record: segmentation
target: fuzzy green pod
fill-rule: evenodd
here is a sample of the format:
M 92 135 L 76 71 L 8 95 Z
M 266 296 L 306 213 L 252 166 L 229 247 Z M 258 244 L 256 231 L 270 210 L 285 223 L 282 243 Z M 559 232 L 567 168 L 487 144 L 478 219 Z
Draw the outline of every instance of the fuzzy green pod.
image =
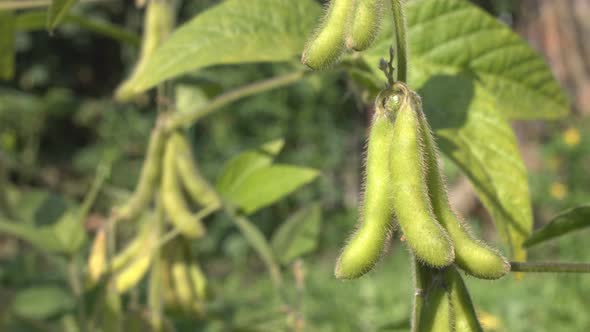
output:
M 177 150 L 176 145 L 174 140 L 169 139 L 166 145 L 166 149 L 163 164 L 163 171 L 161 189 L 162 206 L 171 223 L 179 229 L 182 234 L 190 238 L 198 238 L 204 236 L 205 232 L 205 228 L 200 219 L 191 213 L 186 201 L 179 183 L 179 179 L 175 162 Z
M 118 267 L 117 256 L 113 261 L 112 270 L 113 274 L 112 278 L 115 289 L 120 293 L 124 293 L 138 284 L 148 271 L 154 256 L 152 250 L 157 246 L 159 233 L 157 223 L 155 219 L 151 218 L 145 221 L 136 239 L 130 245 L 124 253 L 123 260 L 119 261 L 125 265 Z M 133 244 L 139 242 L 139 246 Z
M 347 48 L 359 51 L 365 50 L 371 46 L 377 37 L 381 23 L 384 4 L 384 0 L 358 0 L 352 20 L 352 23 L 346 39 L 346 44 Z
M 454 260 L 454 249 L 447 233 L 437 221 L 431 209 L 425 174 L 425 163 L 423 154 L 422 137 L 419 124 L 419 116 L 412 102 L 413 94 L 404 83 L 399 82 L 392 86 L 398 100 L 393 100 L 394 104 L 400 103 L 397 112 L 393 131 L 392 146 L 390 152 L 390 169 L 394 212 L 405 237 L 406 241 L 418 260 L 430 266 L 441 267 L 450 265 Z
M 176 163 L 178 174 L 187 193 L 194 202 L 206 207 L 219 207 L 221 203 L 219 198 L 209 184 L 201 175 L 192 154 L 190 144 L 185 135 L 184 135 L 175 131 L 170 138 L 176 145 L 177 152 L 176 155 Z
M 455 331 L 455 311 L 450 299 L 447 287 L 442 280 L 434 279 L 432 284 L 430 286 L 423 304 L 418 325 L 417 332 L 446 332 Z
M 345 37 L 348 27 L 354 4 L 354 0 L 331 0 L 325 16 L 317 31 L 307 43 L 302 56 L 301 62 L 309 67 L 313 69 L 323 69 L 328 67 L 337 61 L 342 54 L 345 48 Z
M 168 0 L 150 0 L 147 6 L 144 18 L 144 28 L 141 49 L 138 60 L 131 76 L 122 83 L 117 89 L 115 93 L 115 99 L 122 101 L 127 101 L 133 98 L 137 93 L 135 89 L 137 75 L 142 71 L 155 51 L 168 36 L 174 27 L 175 19 L 175 14 L 172 1 Z
M 450 300 L 455 312 L 455 332 L 484 332 L 477 318 L 470 296 L 459 272 L 454 268 L 448 268 L 445 272 L 445 282 L 449 288 Z
M 428 190 L 434 213 L 437 219 L 447 231 L 454 245 L 455 251 L 455 259 L 458 266 L 471 275 L 483 279 L 497 279 L 508 273 L 510 266 L 506 259 L 499 253 L 474 237 L 466 225 L 454 212 L 449 202 L 445 180 L 439 168 L 437 147 L 430 127 L 422 110 L 420 101 L 415 99 L 414 104 L 419 113 L 420 125 L 423 137 L 425 161 L 428 166 L 427 175 Z
M 380 257 L 389 233 L 393 219 L 393 212 L 391 206 L 391 189 L 389 179 L 389 155 L 393 134 L 393 114 L 384 108 L 381 101 L 385 99 L 383 95 L 390 92 L 385 92 L 376 98 L 376 106 L 369 137 L 367 151 L 365 175 L 365 188 L 363 201 L 360 227 L 353 235 L 343 250 L 336 265 L 335 272 L 336 277 L 340 279 L 351 279 L 360 277 L 371 269 L 376 263 Z
M 157 183 L 160 176 L 162 160 L 165 142 L 163 133 L 161 129 L 155 128 L 152 132 L 148 146 L 147 154 L 141 171 L 138 183 L 134 192 L 128 201 L 123 206 L 116 208 L 116 213 L 119 218 L 126 220 L 135 219 L 146 207 L 150 201 L 154 192 Z

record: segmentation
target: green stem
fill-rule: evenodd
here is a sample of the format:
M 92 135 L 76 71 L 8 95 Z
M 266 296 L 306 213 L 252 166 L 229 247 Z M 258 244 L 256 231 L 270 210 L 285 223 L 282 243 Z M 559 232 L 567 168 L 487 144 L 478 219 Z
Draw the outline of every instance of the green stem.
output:
M 511 268 L 511 272 L 522 272 L 545 273 L 590 273 L 590 264 L 580 263 L 569 263 L 547 262 L 532 263 L 524 262 L 510 262 Z
M 302 79 L 309 72 L 301 71 L 297 71 L 288 74 L 267 79 L 240 87 L 222 94 L 215 98 L 205 105 L 189 112 L 178 113 L 170 118 L 166 126 L 167 131 L 172 131 L 184 127 L 189 127 L 201 118 L 233 102 L 242 98 L 288 85 L 292 84 Z
M 418 331 L 418 324 L 420 319 L 420 315 L 425 297 L 430 283 L 431 276 L 429 270 L 425 267 L 418 261 L 414 255 L 412 255 L 411 260 L 412 265 L 414 272 L 413 276 L 414 278 L 414 302 L 411 320 L 411 331 L 414 332 Z
M 87 321 L 86 310 L 83 293 L 82 285 L 83 283 L 82 278 L 79 272 L 78 265 L 75 257 L 71 257 L 68 263 L 68 270 L 70 286 L 75 296 L 77 305 L 78 321 L 78 326 L 80 326 L 81 332 L 87 332 L 87 327 L 86 325 Z
M 0 10 L 26 9 L 30 8 L 43 7 L 50 7 L 52 0 L 5 0 L 0 2 Z M 80 2 L 88 3 L 107 2 L 113 0 L 80 0 Z
M 150 324 L 153 331 L 162 331 L 163 327 L 162 318 L 163 318 L 162 297 L 162 278 L 160 265 L 162 258 L 161 246 L 157 246 L 153 249 L 154 259 L 151 268 L 148 298 L 148 306 L 150 310 Z M 156 215 L 158 227 L 158 234 L 160 237 L 165 226 L 164 217 L 164 212 L 162 206 L 161 201 L 157 199 L 156 206 Z
M 407 46 L 406 23 L 405 16 L 403 10 L 403 0 L 392 0 L 393 17 L 394 21 L 395 47 L 397 62 L 397 80 L 403 82 L 407 82 L 407 77 L 408 57 Z

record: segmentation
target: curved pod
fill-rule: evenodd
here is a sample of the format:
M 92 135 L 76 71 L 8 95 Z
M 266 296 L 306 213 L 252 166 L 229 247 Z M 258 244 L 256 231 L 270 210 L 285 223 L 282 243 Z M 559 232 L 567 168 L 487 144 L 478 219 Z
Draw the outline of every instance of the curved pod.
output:
M 381 23 L 382 15 L 384 4 L 384 0 L 358 0 L 353 17 L 352 23 L 346 39 L 346 44 L 347 48 L 361 51 L 370 47 L 377 37 Z
M 449 202 L 445 180 L 439 168 L 437 147 L 430 127 L 422 110 L 419 100 L 415 100 L 415 107 L 418 112 L 424 147 L 425 162 L 428 166 L 427 175 L 428 190 L 434 213 L 437 219 L 447 231 L 454 245 L 456 264 L 469 274 L 482 279 L 497 279 L 508 273 L 510 266 L 506 259 L 495 250 L 489 247 L 483 242 L 476 240 L 462 220 L 455 214 Z
M 391 206 L 391 191 L 389 169 L 389 155 L 393 134 L 393 114 L 383 107 L 382 102 L 384 98 L 379 95 L 376 100 L 376 108 L 371 127 L 368 143 L 365 172 L 365 187 L 360 226 L 352 236 L 339 257 L 335 271 L 336 277 L 342 279 L 351 279 L 360 277 L 371 269 L 380 258 L 393 221 L 393 212 Z
M 417 259 L 426 264 L 435 267 L 441 267 L 449 265 L 454 262 L 454 248 L 446 232 L 437 221 L 431 209 L 425 176 L 425 167 L 418 114 L 414 108 L 412 92 L 402 83 L 396 83 L 393 88 L 400 103 L 397 113 L 393 132 L 392 145 L 390 152 L 390 168 L 393 202 L 393 208 L 408 245 L 414 253 Z
M 306 45 L 302 57 L 301 62 L 313 69 L 321 69 L 329 67 L 339 59 L 345 48 L 345 36 L 353 10 L 354 0 L 332 0 L 318 29 Z
M 171 223 L 180 230 L 182 234 L 190 238 L 198 238 L 204 236 L 205 232 L 205 228 L 200 219 L 191 213 L 180 186 L 176 167 L 175 163 L 177 151 L 175 141 L 170 138 L 166 145 L 166 149 L 164 157 L 161 191 L 162 204 L 163 208 Z
M 221 203 L 215 192 L 210 186 L 208 182 L 201 176 L 192 153 L 190 144 L 185 135 L 176 132 L 172 134 L 170 139 L 173 140 L 177 150 L 176 153 L 176 165 L 178 174 L 184 188 L 186 189 L 187 193 L 194 202 L 202 206 L 215 208 L 219 207 Z

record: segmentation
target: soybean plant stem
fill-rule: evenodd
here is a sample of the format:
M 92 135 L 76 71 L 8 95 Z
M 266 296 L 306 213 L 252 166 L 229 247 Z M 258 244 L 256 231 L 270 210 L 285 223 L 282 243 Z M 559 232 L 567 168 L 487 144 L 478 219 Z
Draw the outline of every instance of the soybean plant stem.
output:
M 84 299 L 83 288 L 82 283 L 83 285 L 82 277 L 81 277 L 77 260 L 75 256 L 71 256 L 69 260 L 68 265 L 68 269 L 70 286 L 75 296 L 77 304 L 78 324 L 79 322 L 80 330 L 82 332 L 87 332 L 87 325 L 86 309 Z
M 47 7 L 51 5 L 51 0 L 0 0 L 0 10 L 24 9 L 40 7 Z M 88 3 L 95 2 L 93 3 L 100 2 L 106 2 L 110 0 L 79 0 L 82 2 Z
M 522 272 L 545 273 L 590 273 L 590 264 L 580 263 L 569 263 L 547 262 L 532 263 L 524 262 L 510 262 L 511 268 L 511 272 Z
M 302 79 L 309 72 L 301 71 L 297 71 L 284 75 L 270 78 L 240 87 L 222 94 L 215 98 L 205 105 L 188 112 L 178 113 L 171 117 L 168 122 L 166 128 L 168 132 L 182 127 L 189 127 L 201 118 L 217 110 L 222 107 L 242 98 L 288 85 L 292 84 Z
M 395 47 L 397 62 L 397 81 L 407 82 L 408 62 L 406 23 L 403 7 L 403 0 L 392 0 L 393 17 L 394 21 Z
M 427 289 L 429 280 L 428 271 L 421 264 L 413 254 L 411 258 L 411 262 L 414 272 L 414 299 L 413 310 L 411 320 L 411 331 L 414 332 L 418 331 L 418 324 L 420 319 L 420 315 Z

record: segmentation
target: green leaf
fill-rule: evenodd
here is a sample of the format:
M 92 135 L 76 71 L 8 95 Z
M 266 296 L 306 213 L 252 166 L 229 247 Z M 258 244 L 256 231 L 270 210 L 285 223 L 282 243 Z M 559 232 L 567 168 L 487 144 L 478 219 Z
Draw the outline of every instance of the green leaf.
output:
M 521 245 L 530 233 L 532 226 L 532 216 L 527 173 L 518 148 L 516 138 L 510 125 L 497 111 L 495 100 L 486 90 L 467 76 L 458 75 L 454 76 L 441 75 L 432 77 L 419 92 L 423 97 L 424 109 L 431 125 L 435 131 L 440 149 L 444 153 L 459 166 L 472 182 L 480 199 L 490 213 L 501 236 L 511 249 L 513 256 L 518 260 L 525 260 L 526 254 Z M 443 87 L 454 86 L 452 91 Z
M 271 240 L 271 244 L 274 251 L 279 260 L 283 264 L 288 264 L 297 258 L 311 252 L 317 248 L 319 238 L 321 222 L 321 209 L 319 204 L 315 203 L 298 211 L 287 219 L 275 232 Z
M 51 31 L 64 19 L 71 8 L 78 0 L 52 0 L 51 4 L 49 8 L 47 19 L 47 29 Z
M 562 117 L 569 113 L 569 103 L 565 94 L 556 81 L 544 60 L 520 37 L 508 27 L 476 6 L 465 0 L 416 0 L 407 2 L 408 39 L 411 60 L 409 84 L 417 90 L 435 74 L 455 74 L 459 72 L 469 72 L 480 80 L 487 91 L 496 97 L 500 114 L 509 119 L 532 119 L 541 118 L 548 119 Z M 368 63 L 375 68 L 375 74 L 382 80 L 384 75 L 376 69 L 380 57 L 386 57 L 393 38 L 392 27 L 386 26 L 378 43 L 374 48 L 363 54 Z
M 64 17 L 63 22 L 76 25 L 91 32 L 111 38 L 115 40 L 135 46 L 140 46 L 140 37 L 131 31 L 101 19 L 94 19 L 77 15 L 69 14 Z M 41 30 L 46 27 L 47 17 L 47 13 L 44 11 L 27 11 L 16 16 L 16 29 L 20 31 L 30 31 Z
M 79 208 L 71 208 L 66 211 L 53 227 L 53 231 L 57 240 L 60 244 L 60 251 L 69 254 L 74 254 L 87 242 L 87 235 L 84 226 L 84 220 L 86 216 Z
M 306 184 L 310 182 L 318 176 L 318 172 L 314 169 L 284 165 L 274 165 L 255 169 L 236 185 L 232 186 L 231 191 L 221 192 L 222 196 L 233 204 L 241 208 L 245 214 L 250 214 L 277 201 Z
M 162 45 L 158 48 L 145 66 L 137 74 L 131 88 L 133 94 L 139 93 L 163 81 L 200 68 L 214 65 L 259 62 L 274 62 L 291 60 L 294 56 L 299 55 L 321 12 L 320 6 L 312 0 L 228 0 L 203 12 L 174 31 Z
M 263 261 L 267 268 L 275 285 L 278 286 L 281 284 L 282 280 L 281 272 L 271 247 L 269 243 L 263 234 L 250 220 L 243 216 L 238 214 L 230 208 L 227 210 L 243 236 L 257 253 Z
M 39 249 L 49 252 L 58 252 L 62 249 L 60 241 L 56 238 L 52 228 L 49 226 L 41 226 L 35 227 L 27 224 L 19 223 L 3 219 L 0 219 L 0 234 L 6 234 L 17 237 L 28 242 Z
M 524 245 L 527 247 L 531 247 L 538 244 L 558 237 L 590 226 L 590 205 L 584 205 L 565 210 L 553 218 L 547 225 L 536 231 L 525 241 Z
M 60 287 L 52 286 L 37 286 L 20 291 L 16 295 L 12 307 L 14 313 L 23 318 L 34 320 L 44 320 L 52 317 L 64 312 L 72 309 L 75 305 L 75 301 L 72 295 Z
M 284 139 L 277 139 L 264 144 L 255 150 L 248 150 L 243 152 L 226 163 L 217 182 L 217 190 L 222 193 L 232 191 L 234 186 L 239 186 L 242 181 L 254 170 L 270 165 L 276 156 L 282 149 L 284 145 Z
M 14 72 L 15 42 L 15 18 L 12 11 L 0 11 L 0 79 L 7 80 L 12 79 Z

